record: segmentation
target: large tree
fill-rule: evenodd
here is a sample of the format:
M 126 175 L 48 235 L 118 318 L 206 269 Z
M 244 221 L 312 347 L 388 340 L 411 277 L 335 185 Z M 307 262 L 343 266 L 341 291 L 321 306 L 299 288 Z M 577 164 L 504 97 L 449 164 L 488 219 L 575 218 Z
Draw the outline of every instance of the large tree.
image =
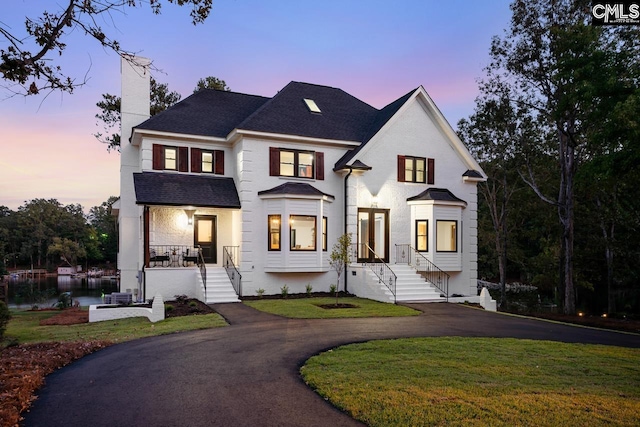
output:
M 117 33 L 115 28 L 106 30 L 99 23 L 111 21 L 110 15 L 130 7 L 139 7 L 147 2 L 153 13 L 160 14 L 163 3 L 170 3 L 182 6 L 191 6 L 190 16 L 194 25 L 203 22 L 209 15 L 213 0 L 67 0 L 61 3 L 55 3 L 57 8 L 43 11 L 39 16 L 34 14 L 25 18 L 23 31 L 17 30 L 19 26 L 0 21 L 0 66 L 3 79 L 10 84 L 9 89 L 16 93 L 27 95 L 36 94 L 43 90 L 57 90 L 70 93 L 78 86 L 83 84 L 84 80 L 80 81 L 65 72 L 57 62 L 67 46 L 67 35 L 76 32 L 80 32 L 94 39 L 101 46 L 127 58 L 133 58 L 132 52 L 125 50 L 109 32 Z
M 120 150 L 121 97 L 107 93 L 102 95 L 102 100 L 96 104 L 100 111 L 95 117 L 98 119 L 97 125 L 103 127 L 105 131 L 95 133 L 94 136 L 101 142 L 107 144 L 107 151 Z M 150 87 L 150 115 L 153 116 L 165 110 L 175 104 L 181 99 L 181 95 L 174 91 L 169 91 L 168 84 L 162 83 L 158 83 L 152 76 Z M 208 77 L 200 79 L 197 83 L 194 93 L 203 89 L 212 89 L 228 91 L 230 90 L 225 81 L 209 75 Z
M 535 127 L 532 123 L 529 115 L 518 110 L 516 105 L 511 102 L 509 88 L 505 86 L 497 90 L 493 88 L 489 90 L 483 89 L 483 94 L 477 98 L 475 111 L 469 118 L 460 120 L 458 124 L 458 134 L 481 164 L 488 178 L 486 182 L 479 185 L 479 191 L 487 208 L 491 221 L 494 246 L 498 261 L 498 270 L 501 292 L 500 305 L 504 308 L 506 300 L 507 262 L 508 214 L 513 194 L 520 186 L 519 179 L 515 170 L 517 146 L 532 138 Z
M 491 62 L 487 69 L 489 86 L 499 87 L 509 84 L 514 95 L 512 101 L 538 117 L 540 143 L 523 147 L 528 159 L 522 176 L 541 199 L 556 207 L 562 230 L 562 300 L 565 313 L 575 313 L 574 259 L 575 177 L 580 163 L 595 153 L 615 148 L 615 141 L 598 138 L 597 128 L 611 119 L 613 114 L 629 101 L 629 97 L 637 91 L 638 30 L 634 28 L 604 28 L 590 25 L 589 0 L 516 0 L 511 6 L 513 14 L 510 27 L 502 38 L 493 38 L 491 49 Z M 535 156 L 553 154 L 558 162 L 557 192 L 555 196 L 545 193 L 537 180 L 533 163 Z M 556 146 L 550 151 L 545 142 L 553 142 Z
M 101 142 L 107 144 L 107 150 L 119 150 L 120 146 L 121 102 L 121 97 L 107 93 L 102 95 L 102 100 L 96 104 L 100 111 L 95 117 L 98 119 L 98 126 L 104 126 L 104 133 L 98 132 L 93 135 Z M 176 103 L 181 99 L 181 95 L 174 91 L 170 91 L 167 84 L 159 83 L 153 78 L 151 78 L 150 89 L 150 115 L 152 116 L 165 110 Z

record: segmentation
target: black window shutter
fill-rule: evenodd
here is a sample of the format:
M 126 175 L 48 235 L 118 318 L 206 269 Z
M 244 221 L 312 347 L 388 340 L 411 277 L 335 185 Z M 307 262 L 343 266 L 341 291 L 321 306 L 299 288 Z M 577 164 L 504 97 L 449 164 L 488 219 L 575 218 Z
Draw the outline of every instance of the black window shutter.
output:
M 280 151 L 278 148 L 270 147 L 269 152 L 269 166 L 270 176 L 280 176 Z
M 214 156 L 215 160 L 214 171 L 215 174 L 224 175 L 224 151 L 222 150 L 214 150 Z
M 164 170 L 164 146 L 157 144 L 153 144 L 152 151 L 152 168 L 155 170 Z
M 405 156 L 399 155 L 398 154 L 397 165 L 397 169 L 398 167 L 397 174 L 397 178 L 398 182 L 405 182 Z
M 316 152 L 315 154 L 316 170 L 316 179 L 320 180 L 324 180 L 324 153 L 322 152 Z
M 428 158 L 427 161 L 427 184 L 434 184 L 435 178 L 435 168 L 434 170 L 435 160 L 432 158 Z

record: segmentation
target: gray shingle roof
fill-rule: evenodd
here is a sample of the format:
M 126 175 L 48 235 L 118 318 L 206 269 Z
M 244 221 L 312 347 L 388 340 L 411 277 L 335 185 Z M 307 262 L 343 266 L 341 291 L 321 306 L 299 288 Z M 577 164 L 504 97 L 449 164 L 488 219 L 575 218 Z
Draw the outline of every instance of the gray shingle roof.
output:
M 455 196 L 450 190 L 441 188 L 430 188 L 415 196 L 408 198 L 407 201 L 428 200 L 438 201 L 461 202 L 466 205 L 465 201 Z
M 332 199 L 335 199 L 335 197 L 321 191 L 309 184 L 303 183 L 287 182 L 271 189 L 260 191 L 259 190 L 258 195 L 266 195 L 279 194 L 283 195 L 288 194 L 296 195 L 317 196 L 326 196 Z
M 208 89 L 202 90 L 184 99 L 165 111 L 149 119 L 135 128 L 141 129 L 225 138 L 234 129 L 326 139 L 360 142 L 360 146 L 346 153 L 335 165 L 334 171 L 343 168 L 363 146 L 369 141 L 415 92 L 416 88 L 382 109 L 378 110 L 340 89 L 331 87 L 299 82 L 291 82 L 272 98 Z M 310 112 L 304 101 L 305 98 L 314 100 L 320 109 L 321 113 Z
M 369 133 L 369 128 L 378 111 L 374 108 L 340 89 L 330 87 L 298 82 L 291 82 L 253 114 L 237 126 L 239 129 L 319 138 L 362 142 Z M 313 99 L 320 109 L 321 113 L 311 113 L 302 99 Z
M 474 178 L 483 178 L 482 174 L 479 172 L 475 170 L 470 170 L 472 169 L 468 170 L 461 176 L 464 176 Z
M 136 129 L 140 129 L 197 135 L 219 137 L 224 138 L 244 120 L 271 98 L 211 89 L 204 89 L 179 102 L 163 112 L 154 116 L 137 126 Z
M 239 208 L 241 207 L 236 187 L 232 178 L 214 177 L 195 175 L 149 172 L 133 173 L 136 198 L 136 203 L 146 205 L 188 206 L 203 207 Z

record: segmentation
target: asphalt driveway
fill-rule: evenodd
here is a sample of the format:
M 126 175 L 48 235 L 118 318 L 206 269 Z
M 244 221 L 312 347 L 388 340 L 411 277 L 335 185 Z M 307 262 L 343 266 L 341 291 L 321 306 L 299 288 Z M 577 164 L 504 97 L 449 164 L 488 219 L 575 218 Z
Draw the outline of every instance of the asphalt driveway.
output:
M 335 409 L 307 387 L 299 376 L 299 367 L 311 356 L 321 351 L 348 343 L 388 338 L 427 336 L 506 337 L 611 345 L 640 348 L 640 336 L 558 324 L 539 320 L 521 318 L 450 304 L 413 304 L 424 313 L 416 317 L 312 320 L 287 319 L 259 312 L 242 304 L 225 304 L 213 306 L 231 323 L 228 327 L 149 338 L 116 345 L 90 355 L 48 376 L 45 385 L 24 421 L 25 426 L 291 426 L 352 426 L 361 424 Z

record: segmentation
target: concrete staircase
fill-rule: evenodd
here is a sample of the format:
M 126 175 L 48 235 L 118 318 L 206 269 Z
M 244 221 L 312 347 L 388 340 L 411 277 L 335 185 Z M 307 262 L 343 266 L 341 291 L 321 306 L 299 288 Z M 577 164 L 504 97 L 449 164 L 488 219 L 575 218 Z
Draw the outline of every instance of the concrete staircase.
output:
M 205 304 L 241 302 L 240 301 L 230 281 L 225 269 L 221 267 L 207 266 L 207 275 L 206 298 Z M 200 273 L 198 271 L 197 277 L 198 285 L 201 289 L 201 293 L 203 296 L 205 292 Z
M 396 289 L 396 302 L 437 302 L 446 301 L 445 296 L 441 296 L 441 292 L 430 283 L 425 280 L 413 267 L 405 264 L 394 264 L 389 266 L 397 276 Z

